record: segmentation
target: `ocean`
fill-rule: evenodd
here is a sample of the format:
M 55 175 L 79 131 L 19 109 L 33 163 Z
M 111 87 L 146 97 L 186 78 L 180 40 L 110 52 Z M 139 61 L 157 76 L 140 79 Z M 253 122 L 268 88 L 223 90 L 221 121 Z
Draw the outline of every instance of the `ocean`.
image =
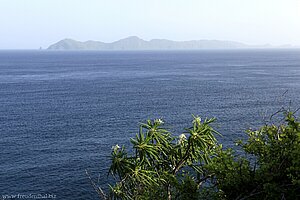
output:
M 107 175 L 110 162 L 111 147 L 116 144 L 130 146 L 129 138 L 134 137 L 138 130 L 139 123 L 149 119 L 162 118 L 169 129 L 177 136 L 192 123 L 192 114 L 207 117 L 216 117 L 217 121 L 213 126 L 223 135 L 218 139 L 227 147 L 234 147 L 235 140 L 245 137 L 245 129 L 255 128 L 265 123 L 271 115 L 283 107 L 294 109 L 300 107 L 300 50 L 282 49 L 273 50 L 213 50 L 191 51 L 149 51 L 133 52 L 69 51 L 0 51 L 0 195 L 55 195 L 56 199 L 70 200 L 77 199 L 97 199 L 97 195 L 94 191 L 85 173 L 86 168 L 104 189 L 111 180 Z

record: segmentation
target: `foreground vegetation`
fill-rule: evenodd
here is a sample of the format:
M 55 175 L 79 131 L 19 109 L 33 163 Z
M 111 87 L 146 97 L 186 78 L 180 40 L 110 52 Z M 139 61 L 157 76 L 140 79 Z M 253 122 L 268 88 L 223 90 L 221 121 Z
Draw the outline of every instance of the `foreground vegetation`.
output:
M 300 123 L 291 112 L 285 112 L 285 121 L 278 125 L 268 124 L 256 130 L 247 130 L 247 140 L 236 143 L 244 153 L 237 153 L 232 149 L 225 149 L 217 141 L 215 135 L 219 133 L 213 129 L 211 125 L 216 119 L 203 119 L 194 116 L 191 127 L 187 128 L 184 133 L 176 137 L 164 128 L 164 122 L 160 119 L 152 121 L 148 120 L 145 124 L 140 125 L 139 133 L 131 140 L 133 153 L 128 153 L 125 147 L 113 146 L 111 157 L 112 162 L 109 171 L 116 181 L 115 185 L 110 186 L 110 192 L 107 196 L 100 188 L 94 185 L 101 199 L 136 199 L 140 200 L 165 199 L 280 199 L 300 199 Z

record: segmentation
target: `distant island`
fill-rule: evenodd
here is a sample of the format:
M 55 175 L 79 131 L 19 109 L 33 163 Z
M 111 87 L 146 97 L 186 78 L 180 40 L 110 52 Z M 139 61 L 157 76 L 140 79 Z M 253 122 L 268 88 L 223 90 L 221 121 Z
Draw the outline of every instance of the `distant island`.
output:
M 98 41 L 90 41 L 82 42 L 71 39 L 65 39 L 51 45 L 46 49 L 51 50 L 189 50 L 212 49 L 234 49 L 257 48 L 268 48 L 273 47 L 270 45 L 265 45 L 257 46 L 249 45 L 238 42 L 233 41 L 211 40 L 202 40 L 180 41 L 175 41 L 164 39 L 153 39 L 149 41 L 144 40 L 136 36 L 132 36 L 110 43 L 106 43 Z

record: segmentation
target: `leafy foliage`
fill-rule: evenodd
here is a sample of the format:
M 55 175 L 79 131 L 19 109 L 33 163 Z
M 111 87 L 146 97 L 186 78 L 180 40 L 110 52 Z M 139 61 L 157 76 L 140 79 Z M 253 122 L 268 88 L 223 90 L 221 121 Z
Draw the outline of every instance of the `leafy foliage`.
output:
M 192 126 L 186 129 L 181 135 L 174 137 L 168 130 L 163 127 L 164 122 L 159 119 L 153 121 L 149 120 L 141 125 L 138 133 L 131 141 L 134 153 L 129 154 L 124 147 L 114 146 L 111 155 L 112 164 L 109 171 L 116 180 L 116 184 L 110 187 L 110 194 L 107 196 L 102 193 L 102 199 L 170 199 L 296 199 L 300 199 L 300 124 L 292 113 L 286 113 L 285 123 L 277 126 L 273 124 L 264 126 L 257 130 L 247 130 L 248 139 L 244 142 L 239 140 L 238 144 L 246 154 L 246 157 L 236 153 L 231 149 L 224 150 L 217 142 L 215 135 L 220 134 L 211 127 L 214 118 L 202 120 L 198 117 L 193 116 Z
M 287 113 L 284 124 L 277 126 L 273 124 L 264 126 L 257 130 L 247 130 L 248 138 L 246 142 L 239 141 L 239 144 L 247 155 L 246 157 L 234 157 L 233 150 L 220 151 L 218 155 L 207 167 L 210 171 L 215 173 L 214 181 L 217 186 L 219 194 L 222 194 L 224 199 L 300 199 L 300 123 L 294 117 L 292 113 Z M 250 158 L 255 158 L 250 162 Z
M 202 169 L 203 165 L 207 164 L 217 148 L 216 139 L 214 135 L 216 132 L 210 125 L 215 119 L 205 119 L 203 122 L 200 117 L 194 117 L 191 127 L 186 129 L 186 131 L 178 137 L 173 137 L 169 131 L 163 128 L 163 121 L 159 119 L 153 121 L 149 120 L 147 122 L 140 125 L 139 133 L 131 141 L 135 154 L 129 156 L 124 147 L 114 146 L 112 153 L 112 164 L 109 171 L 116 179 L 117 183 L 111 187 L 110 199 L 169 199 L 173 198 L 188 199 L 193 199 L 203 181 L 208 179 Z

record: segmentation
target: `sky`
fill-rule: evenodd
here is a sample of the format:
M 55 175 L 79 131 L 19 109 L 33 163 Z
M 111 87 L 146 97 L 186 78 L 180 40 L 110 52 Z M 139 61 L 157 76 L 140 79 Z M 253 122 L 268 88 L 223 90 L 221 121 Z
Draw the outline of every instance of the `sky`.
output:
M 285 44 L 300 45 L 300 0 L 0 0 L 0 49 L 32 49 L 45 48 L 61 39 L 70 38 L 81 41 L 92 40 L 110 42 L 130 36 L 137 36 L 145 40 L 156 39 L 169 39 L 179 41 L 205 39 L 228 40 L 242 42 L 248 44 L 264 44 L 281 45 Z

